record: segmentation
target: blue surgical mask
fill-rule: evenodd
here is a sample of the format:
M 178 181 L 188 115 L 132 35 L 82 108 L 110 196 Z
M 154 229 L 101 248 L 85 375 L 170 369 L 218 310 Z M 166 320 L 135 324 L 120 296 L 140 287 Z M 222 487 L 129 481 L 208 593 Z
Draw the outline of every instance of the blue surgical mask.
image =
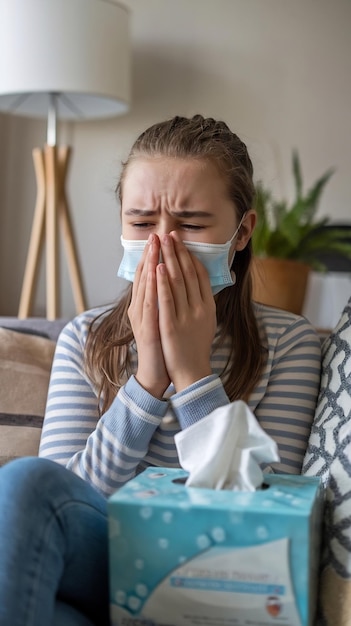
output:
M 223 244 L 183 241 L 187 249 L 203 264 L 207 271 L 209 276 L 213 296 L 223 289 L 227 287 L 235 284 L 236 277 L 234 272 L 230 269 L 234 259 L 235 250 L 229 262 L 228 261 L 229 251 L 233 241 L 236 237 L 245 215 L 244 214 L 235 232 L 229 241 Z M 134 281 L 136 269 L 141 259 L 147 241 L 143 240 L 126 240 L 121 235 L 121 242 L 124 249 L 124 254 L 118 272 L 118 276 L 132 282 Z

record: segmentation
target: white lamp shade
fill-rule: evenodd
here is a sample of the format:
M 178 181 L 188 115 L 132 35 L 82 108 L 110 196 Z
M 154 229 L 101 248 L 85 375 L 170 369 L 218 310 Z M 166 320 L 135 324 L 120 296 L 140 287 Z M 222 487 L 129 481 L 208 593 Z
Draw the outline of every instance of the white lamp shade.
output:
M 0 0 L 0 111 L 36 117 L 45 117 L 48 113 L 50 93 L 56 95 L 57 115 L 63 119 L 87 119 L 118 115 L 128 110 L 131 96 L 131 70 L 129 24 L 129 12 L 127 8 L 111 0 Z

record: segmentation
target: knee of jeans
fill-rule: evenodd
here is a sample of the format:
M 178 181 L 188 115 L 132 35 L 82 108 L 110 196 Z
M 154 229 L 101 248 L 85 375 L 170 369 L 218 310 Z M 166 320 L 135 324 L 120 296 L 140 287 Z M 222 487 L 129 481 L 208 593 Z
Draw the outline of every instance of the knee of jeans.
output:
M 0 494 L 7 488 L 13 494 L 18 491 L 22 491 L 28 494 L 32 486 L 37 489 L 39 485 L 44 485 L 43 478 L 48 476 L 51 472 L 55 472 L 59 466 L 54 462 L 47 459 L 36 457 L 23 457 L 9 462 L 0 468 Z
M 105 516 L 107 515 L 107 504 L 105 499 L 91 486 L 82 479 L 63 466 L 51 460 L 39 457 L 25 457 L 8 463 L 0 469 L 0 506 L 8 500 L 22 502 L 22 508 L 48 508 L 52 509 L 68 503 L 77 502 L 85 502 L 98 510 Z

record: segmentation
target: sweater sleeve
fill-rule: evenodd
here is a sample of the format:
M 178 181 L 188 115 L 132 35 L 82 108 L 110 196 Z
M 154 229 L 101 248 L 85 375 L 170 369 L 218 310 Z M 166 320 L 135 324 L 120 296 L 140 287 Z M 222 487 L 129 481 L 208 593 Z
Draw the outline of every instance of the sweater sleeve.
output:
M 149 442 L 167 410 L 168 402 L 158 400 L 146 392 L 137 382 L 133 375 L 120 390 L 108 410 L 100 418 L 98 407 L 97 394 L 86 374 L 83 361 L 84 345 L 88 325 L 75 321 L 68 324 L 62 332 L 58 341 L 53 362 L 39 452 L 39 456 L 49 458 L 65 466 L 90 483 L 106 497 L 134 476 L 137 466 L 148 450 Z
M 263 470 L 281 473 L 299 474 L 307 446 L 319 391 L 321 363 L 321 342 L 316 332 L 309 322 L 301 317 L 281 312 L 271 313 L 265 323 L 267 358 L 265 369 L 258 384 L 250 397 L 248 404 L 263 429 L 278 445 L 280 461 L 272 464 L 263 466 Z M 217 376 L 212 375 L 196 383 L 182 392 L 171 397 L 170 401 L 182 429 L 198 421 L 219 407 L 229 403 L 221 381 Z
M 280 456 L 280 463 L 276 463 L 265 469 L 275 472 L 297 474 L 301 472 L 302 463 L 307 446 L 319 391 L 321 364 L 321 342 L 316 332 L 309 322 L 302 317 L 292 316 L 290 323 L 279 325 L 278 321 L 267 325 L 268 352 L 266 367 L 258 387 L 250 399 L 249 406 L 256 416 L 262 428 L 277 442 Z
M 219 377 L 213 374 L 198 381 L 182 391 L 171 396 L 170 401 L 175 414 L 182 430 L 201 420 L 219 407 L 229 404 L 229 399 L 225 391 L 222 383 Z

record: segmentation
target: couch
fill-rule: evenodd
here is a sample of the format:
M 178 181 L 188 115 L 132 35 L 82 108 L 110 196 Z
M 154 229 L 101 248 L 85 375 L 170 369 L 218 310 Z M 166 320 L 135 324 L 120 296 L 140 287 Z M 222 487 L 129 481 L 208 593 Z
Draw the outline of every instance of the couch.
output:
M 320 475 L 325 487 L 325 505 L 323 523 L 319 596 L 315 626 L 351 626 L 351 296 L 336 328 L 326 336 L 322 335 L 322 373 L 321 388 L 303 469 L 305 475 Z M 53 355 L 57 338 L 67 320 L 48 321 L 41 318 L 23 319 L 0 317 L 0 465 L 13 458 L 37 454 Z
M 0 466 L 11 459 L 28 455 L 33 456 L 37 455 L 40 439 L 51 367 L 57 337 L 67 320 L 59 320 L 51 321 L 41 318 L 33 318 L 22 320 L 12 317 L 0 317 Z

